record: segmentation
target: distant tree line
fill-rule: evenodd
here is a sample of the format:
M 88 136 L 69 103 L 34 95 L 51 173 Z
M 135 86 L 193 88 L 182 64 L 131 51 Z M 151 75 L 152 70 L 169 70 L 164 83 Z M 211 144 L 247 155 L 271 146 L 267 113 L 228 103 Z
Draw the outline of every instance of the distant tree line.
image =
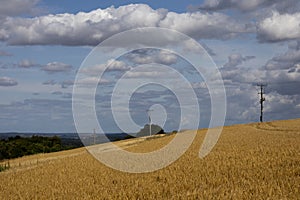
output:
M 41 153 L 47 153 L 70 149 L 82 146 L 81 142 L 73 140 L 68 140 L 68 142 L 62 142 L 61 138 L 57 136 L 49 137 L 38 136 L 26 137 L 14 136 L 16 137 L 9 137 L 8 139 L 4 139 L 0 140 L 0 160 L 9 159 L 20 157 L 27 155 L 29 155 Z

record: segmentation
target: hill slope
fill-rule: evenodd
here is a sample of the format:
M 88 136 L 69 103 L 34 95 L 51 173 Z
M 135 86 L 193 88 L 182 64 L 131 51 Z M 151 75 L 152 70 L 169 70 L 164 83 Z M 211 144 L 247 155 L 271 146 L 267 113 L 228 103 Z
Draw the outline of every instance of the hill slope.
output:
M 9 161 L 12 169 L 0 173 L 0 199 L 128 199 L 240 199 L 298 199 L 300 195 L 300 119 L 292 120 L 271 122 L 259 124 L 237 125 L 224 128 L 223 132 L 217 144 L 211 153 L 203 159 L 198 158 L 199 149 L 205 135 L 205 130 L 199 130 L 195 140 L 186 153 L 170 166 L 155 172 L 142 174 L 135 174 L 125 173 L 108 168 L 96 160 L 83 148 L 68 151 L 30 156 Z M 141 138 L 118 142 L 119 146 L 133 152 L 147 152 L 161 147 L 169 142 L 173 135 L 149 139 Z

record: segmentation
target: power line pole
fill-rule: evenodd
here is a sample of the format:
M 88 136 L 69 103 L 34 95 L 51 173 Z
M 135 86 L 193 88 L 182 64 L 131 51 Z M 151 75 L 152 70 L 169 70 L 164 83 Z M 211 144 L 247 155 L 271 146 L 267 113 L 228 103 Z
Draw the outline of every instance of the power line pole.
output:
M 149 127 L 150 137 L 152 134 L 151 126 L 152 120 L 150 114 L 151 111 L 154 111 L 149 109 L 147 110 L 146 110 L 148 115 L 149 123 Z
M 94 142 L 93 140 L 95 146 L 96 142 L 96 129 L 93 129 L 93 138 Z
M 260 96 L 261 113 L 260 116 L 260 122 L 263 122 L 263 102 L 265 101 L 264 94 L 265 94 L 264 89 L 267 85 L 268 84 L 258 84 L 256 85 L 260 87 L 260 92 L 258 93 Z

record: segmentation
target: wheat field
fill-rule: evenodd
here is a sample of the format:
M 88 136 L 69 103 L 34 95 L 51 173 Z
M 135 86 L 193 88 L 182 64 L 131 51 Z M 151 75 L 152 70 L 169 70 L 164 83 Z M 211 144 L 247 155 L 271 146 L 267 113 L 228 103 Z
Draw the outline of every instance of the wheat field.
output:
M 300 119 L 250 124 L 224 127 L 223 132 L 217 144 L 209 155 L 202 159 L 198 157 L 199 150 L 205 135 L 206 130 L 199 130 L 193 143 L 186 153 L 170 166 L 154 172 L 138 174 L 125 173 L 110 168 L 102 164 L 93 157 L 83 148 L 54 153 L 36 155 L 10 160 L 10 169 L 0 173 L 0 199 L 277 199 L 300 199 Z M 135 139 L 124 141 L 120 141 L 116 144 L 129 151 L 136 152 L 148 152 L 159 148 L 171 141 L 174 135 L 148 139 Z

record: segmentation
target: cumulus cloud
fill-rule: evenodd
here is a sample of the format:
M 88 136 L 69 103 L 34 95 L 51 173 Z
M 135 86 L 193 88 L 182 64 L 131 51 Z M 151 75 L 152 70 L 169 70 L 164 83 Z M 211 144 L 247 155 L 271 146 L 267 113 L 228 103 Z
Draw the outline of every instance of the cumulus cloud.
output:
M 245 68 L 222 68 L 220 69 L 224 83 L 227 89 L 230 88 L 239 88 L 243 86 L 248 86 L 253 89 L 256 84 L 261 82 L 269 84 L 266 91 L 268 93 L 275 92 L 281 95 L 300 95 L 300 66 L 297 65 L 293 70 L 284 69 L 280 69 L 268 70 L 263 68 L 259 69 Z M 227 95 L 232 92 L 227 91 Z
M 136 50 L 130 53 L 126 56 L 128 60 L 134 64 L 143 64 L 156 63 L 166 65 L 171 65 L 176 63 L 177 61 L 177 55 L 165 50 L 143 49 L 138 49 L 140 50 Z
M 236 54 L 232 54 L 229 56 L 228 57 L 228 62 L 224 64 L 224 67 L 231 67 L 233 68 L 243 63 L 244 62 L 255 58 L 255 56 L 245 56 L 245 57 L 238 53 Z
M 246 57 L 236 54 L 229 56 L 229 61 L 223 66 L 227 66 L 220 69 L 226 87 L 240 87 L 240 85 L 249 85 L 253 88 L 253 84 L 257 83 L 262 82 L 268 83 L 268 88 L 267 93 L 276 92 L 280 95 L 300 95 L 300 54 L 300 42 L 293 42 L 289 44 L 289 49 L 285 53 L 275 56 L 271 59 L 263 66 L 259 68 L 233 67 L 239 65 L 243 65 L 243 57 L 246 61 L 247 55 Z
M 106 70 L 111 71 L 126 71 L 131 69 L 131 67 L 127 65 L 127 64 L 122 61 L 117 61 L 119 60 L 110 59 L 112 60 L 108 60 L 106 66 Z
M 81 72 L 87 75 L 92 76 L 99 76 L 100 74 L 101 73 L 105 71 L 108 72 L 122 72 L 127 71 L 131 69 L 131 66 L 122 61 L 111 59 L 112 60 L 108 60 L 106 63 L 93 66 L 89 67 L 87 67 L 83 68 Z
M 300 39 L 300 23 L 299 25 L 300 17 L 300 12 L 299 12 L 292 14 L 281 14 L 275 11 L 274 10 L 273 15 L 269 17 L 264 19 L 258 23 L 257 28 L 257 35 L 258 39 L 262 42 L 276 42 L 280 41 L 296 39 Z
M 73 66 L 64 63 L 56 62 L 53 62 L 49 63 L 45 65 L 41 68 L 42 70 L 50 73 L 65 72 L 71 71 L 72 67 Z
M 219 39 L 228 39 L 238 35 L 249 31 L 246 25 L 239 24 L 239 23 L 228 16 L 220 13 L 203 13 L 199 12 L 189 13 L 184 13 L 180 14 L 172 12 L 169 12 L 164 19 L 160 23 L 160 27 L 168 28 L 176 30 L 184 33 L 196 39 L 210 39 L 214 38 Z M 226 24 L 226 26 L 223 25 Z
M 37 3 L 41 0 L 1 0 L 0 13 L 0 17 L 11 16 L 18 16 L 18 15 L 34 13 L 37 9 L 36 7 Z
M 237 86 L 241 84 L 247 84 L 251 85 L 255 83 L 261 82 L 264 80 L 266 80 L 266 71 L 261 69 L 243 68 L 235 68 L 230 67 L 226 68 L 222 68 L 220 69 L 224 83 L 227 85 L 232 86 Z
M 20 61 L 17 65 L 18 67 L 23 68 L 29 68 L 34 67 L 39 65 L 37 64 L 36 64 L 33 62 L 29 60 L 24 60 Z
M 296 65 L 299 64 L 300 64 L 300 41 L 295 41 L 290 43 L 288 50 L 285 53 L 278 55 L 275 56 L 267 62 L 264 68 L 268 70 L 280 70 L 284 69 L 291 70 L 295 69 Z
M 271 115 L 270 118 L 275 119 L 290 119 L 292 115 L 294 117 L 299 117 L 299 114 L 300 108 L 296 106 L 299 104 L 300 100 L 300 96 L 298 95 L 292 95 L 294 96 L 288 95 L 283 95 L 276 92 L 272 92 L 268 94 L 267 94 L 266 98 L 265 109 L 266 115 Z
M 298 70 L 298 69 L 293 72 L 289 72 L 288 70 L 270 70 L 266 72 L 266 79 L 270 83 L 268 87 L 270 92 L 273 91 L 277 92 L 278 94 L 285 95 L 300 95 L 300 89 L 299 91 L 300 85 L 300 73 L 296 71 Z
M 87 13 L 81 12 L 74 14 L 65 13 L 65 14 L 48 15 L 34 18 L 7 18 L 2 24 L 0 31 L 0 40 L 4 41 L 12 45 L 78 45 L 96 45 L 110 36 L 116 33 L 134 28 L 145 27 L 159 27 L 175 29 L 184 33 L 197 39 L 204 38 L 210 38 L 227 39 L 247 31 L 244 25 L 239 23 L 229 16 L 219 13 L 203 13 L 199 12 L 189 13 L 181 13 L 169 12 L 164 9 L 159 9 L 155 10 L 144 4 L 130 4 L 118 8 L 112 7 L 104 9 L 98 9 Z
M 15 80 L 9 77 L 0 77 L 0 86 L 7 87 L 11 86 L 15 86 L 18 85 L 18 82 Z

